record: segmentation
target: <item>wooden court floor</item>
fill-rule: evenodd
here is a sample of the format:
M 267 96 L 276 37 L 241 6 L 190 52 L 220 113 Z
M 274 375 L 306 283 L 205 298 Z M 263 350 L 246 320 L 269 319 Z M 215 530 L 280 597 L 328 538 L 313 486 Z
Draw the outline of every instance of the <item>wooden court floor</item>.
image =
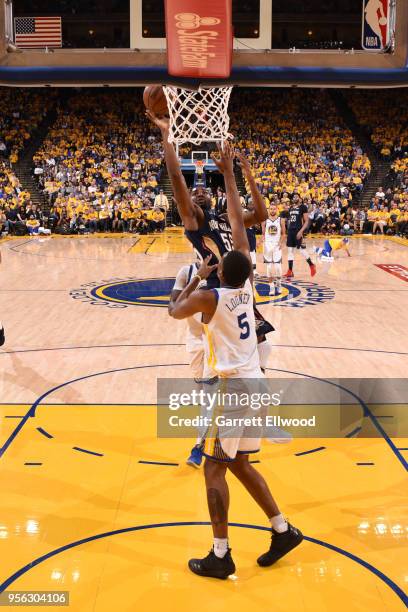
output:
M 180 266 L 192 260 L 192 253 L 180 232 L 170 230 L 161 236 L 106 236 L 71 238 L 17 238 L 0 241 L 0 317 L 6 329 L 6 343 L 0 350 L 0 448 L 2 504 L 0 518 L 0 590 L 70 591 L 70 609 L 78 612 L 122 610 L 265 611 L 399 611 L 406 608 L 408 585 L 407 549 L 408 529 L 406 405 L 386 405 L 361 417 L 362 431 L 346 439 L 298 439 L 284 446 L 265 443 L 257 461 L 288 519 L 305 533 L 305 542 L 269 571 L 256 566 L 256 557 L 270 545 L 266 519 L 238 484 L 231 478 L 231 544 L 238 573 L 225 582 L 202 579 L 188 572 L 186 561 L 192 556 L 206 554 L 211 545 L 202 474 L 184 465 L 193 441 L 156 438 L 156 379 L 190 377 L 184 343 L 185 323 L 169 320 L 165 306 L 171 284 Z M 407 378 L 408 359 L 408 242 L 364 236 L 352 239 L 352 257 L 321 264 L 312 280 L 302 259 L 295 261 L 295 280 L 285 283 L 281 298 L 269 298 L 262 277 L 255 283 L 260 310 L 276 327 L 267 375 L 271 377 L 311 377 L 324 385 L 327 379 L 368 378 Z M 265 270 L 259 253 L 259 274 Z M 320 246 L 321 238 L 309 242 Z

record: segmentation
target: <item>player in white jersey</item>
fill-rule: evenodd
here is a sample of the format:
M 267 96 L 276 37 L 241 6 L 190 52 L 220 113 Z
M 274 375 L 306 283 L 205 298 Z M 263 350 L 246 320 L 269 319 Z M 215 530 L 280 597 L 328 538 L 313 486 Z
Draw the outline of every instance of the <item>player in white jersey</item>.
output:
M 269 210 L 269 215 L 267 220 L 262 224 L 263 244 L 264 261 L 267 265 L 267 274 L 270 285 L 270 295 L 279 295 L 281 292 L 282 266 L 282 247 L 286 238 L 286 229 L 284 219 L 280 217 L 278 209 L 275 204 L 271 204 Z
M 215 384 L 218 373 L 210 370 L 208 355 L 205 355 L 205 338 L 204 327 L 201 321 L 201 316 L 198 312 L 195 316 L 187 318 L 186 349 L 189 359 L 190 368 L 195 382 L 205 384 Z M 200 265 L 199 261 L 182 266 L 177 275 L 175 281 L 170 298 L 170 303 L 174 303 L 178 298 L 182 291 L 189 283 L 197 271 Z M 203 435 L 199 435 L 196 441 L 187 460 L 187 464 L 198 469 L 201 466 L 204 446 L 204 440 Z M 266 369 L 271 350 L 271 346 L 266 339 L 260 343 L 258 338 L 257 348 L 259 355 L 259 359 L 262 372 Z M 275 428 L 275 435 L 268 438 L 270 442 L 285 443 L 289 441 L 288 436 Z M 199 284 L 198 289 L 206 287 L 206 281 Z
M 249 279 L 252 273 L 249 246 L 233 170 L 233 153 L 231 145 L 226 144 L 220 153 L 221 159 L 215 161 L 224 178 L 226 188 L 228 213 L 231 226 L 234 249 L 225 254 L 218 265 L 210 266 L 208 258 L 202 263 L 197 273 L 175 302 L 169 305 L 169 314 L 176 319 L 184 319 L 201 312 L 206 334 L 205 350 L 212 371 L 220 374 L 227 385 L 244 384 L 246 379 L 262 381 L 263 375 L 260 368 L 253 308 L 253 292 Z M 249 463 L 248 454 L 259 451 L 261 432 L 254 423 L 239 425 L 234 430 L 234 436 L 221 437 L 221 425 L 215 422 L 213 436 L 206 436 L 204 475 L 206 483 L 208 505 L 214 536 L 213 548 L 206 558 L 189 560 L 189 568 L 198 575 L 225 579 L 236 571 L 228 543 L 228 519 L 229 493 L 226 477 L 227 468 L 237 477 L 269 518 L 272 528 L 272 540 L 269 550 L 258 558 L 258 564 L 263 567 L 270 566 L 300 543 L 303 538 L 302 534 L 288 523 L 281 513 L 262 475 Z M 220 282 L 220 288 L 205 291 L 196 289 L 201 281 L 209 276 L 216 267 Z
M 187 319 L 186 348 L 189 358 L 190 366 L 193 378 L 198 382 L 204 377 L 204 348 L 203 339 L 204 331 L 200 316 L 201 315 L 197 314 Z M 197 272 L 200 264 L 196 262 L 189 265 L 184 265 L 177 274 L 170 298 L 170 303 L 174 303 L 177 299 L 182 291 L 190 282 Z M 198 287 L 199 289 L 206 285 L 204 280 Z
M 210 384 L 214 382 L 211 378 L 211 374 L 209 369 L 205 360 L 204 343 L 204 330 L 200 313 L 198 313 L 187 319 L 186 350 L 188 355 L 191 372 L 195 382 L 200 383 L 208 382 Z M 174 304 L 181 293 L 190 282 L 197 272 L 200 265 L 199 261 L 192 264 L 183 266 L 177 274 L 170 298 L 170 304 Z M 201 432 L 194 445 L 187 460 L 187 464 L 198 469 L 201 466 L 203 454 L 203 440 L 205 432 Z M 202 281 L 197 288 L 200 289 L 206 286 L 206 281 Z

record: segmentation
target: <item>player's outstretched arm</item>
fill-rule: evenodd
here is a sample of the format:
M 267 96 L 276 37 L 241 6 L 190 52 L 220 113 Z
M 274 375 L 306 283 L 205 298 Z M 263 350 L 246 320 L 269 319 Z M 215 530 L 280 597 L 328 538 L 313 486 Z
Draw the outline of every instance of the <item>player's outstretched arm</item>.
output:
M 147 117 L 161 130 L 166 164 L 169 177 L 171 181 L 175 199 L 180 217 L 186 230 L 198 230 L 197 212 L 192 202 L 191 197 L 181 170 L 180 163 L 173 145 L 168 141 L 169 129 L 169 120 L 165 118 L 159 118 L 149 110 L 146 110 Z
M 236 153 L 242 172 L 248 182 L 250 189 L 254 211 L 244 211 L 244 222 L 246 228 L 266 221 L 268 214 L 264 199 L 258 188 L 248 160 L 242 153 Z
M 220 158 L 212 157 L 219 170 L 223 174 L 227 197 L 227 207 L 228 219 L 231 227 L 232 235 L 232 240 L 234 249 L 239 251 L 250 257 L 250 253 L 248 240 L 244 224 L 243 212 L 236 183 L 233 167 L 234 152 L 231 143 L 225 142 L 224 148 L 218 147 Z

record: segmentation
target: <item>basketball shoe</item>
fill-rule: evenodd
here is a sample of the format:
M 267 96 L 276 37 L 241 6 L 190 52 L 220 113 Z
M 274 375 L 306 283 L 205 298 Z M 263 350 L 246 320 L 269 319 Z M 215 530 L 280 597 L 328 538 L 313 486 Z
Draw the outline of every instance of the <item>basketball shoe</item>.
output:
M 289 523 L 288 524 L 288 529 L 282 533 L 277 532 L 272 527 L 272 539 L 270 547 L 268 551 L 260 556 L 257 560 L 258 565 L 262 567 L 267 567 L 272 565 L 301 543 L 303 539 L 303 534 Z
M 189 569 L 194 573 L 201 576 L 218 578 L 221 579 L 226 579 L 230 575 L 234 573 L 236 568 L 233 560 L 231 556 L 231 550 L 229 547 L 228 550 L 224 557 L 221 558 L 217 557 L 212 549 L 206 557 L 201 559 L 191 559 L 188 563 Z

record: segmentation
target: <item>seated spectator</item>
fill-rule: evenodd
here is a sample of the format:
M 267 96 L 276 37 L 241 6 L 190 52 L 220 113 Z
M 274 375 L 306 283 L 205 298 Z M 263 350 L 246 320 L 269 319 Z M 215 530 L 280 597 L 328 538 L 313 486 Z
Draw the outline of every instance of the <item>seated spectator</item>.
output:
M 405 206 L 403 210 L 401 210 L 398 216 L 397 221 L 397 235 L 401 237 L 408 237 L 408 206 Z
M 34 215 L 32 215 L 27 219 L 26 225 L 29 235 L 38 234 L 40 226 L 40 224 L 39 220 L 34 217 Z
M 88 95 L 82 92 L 71 97 L 67 105 L 60 108 L 55 122 L 39 150 L 34 156 L 35 169 L 34 173 L 52 208 L 56 205 L 52 222 L 55 223 L 55 212 L 61 215 L 61 208 L 65 209 L 71 222 L 74 216 L 83 215 L 86 227 L 90 232 L 103 231 L 133 231 L 135 212 L 143 205 L 146 210 L 153 210 L 156 197 L 166 206 L 166 196 L 162 193 L 156 194 L 158 176 L 163 162 L 160 139 L 152 133 L 151 127 L 145 118 L 141 99 L 135 98 L 134 93 L 118 92 L 114 95 L 103 93 Z
M 165 226 L 165 216 L 163 211 L 162 210 L 158 208 L 153 211 L 151 219 L 151 226 L 153 231 L 163 231 Z
M 367 218 L 367 214 L 365 210 L 361 208 L 360 208 L 356 210 L 356 215 L 355 213 L 353 224 L 353 228 L 355 233 L 362 233 L 363 231 L 365 222 Z

